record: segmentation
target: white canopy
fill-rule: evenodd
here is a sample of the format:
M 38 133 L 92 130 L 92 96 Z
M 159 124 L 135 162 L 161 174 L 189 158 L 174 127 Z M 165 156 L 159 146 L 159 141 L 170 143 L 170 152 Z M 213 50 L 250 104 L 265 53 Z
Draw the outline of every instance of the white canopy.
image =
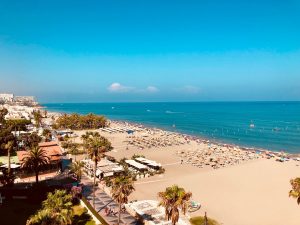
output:
M 97 169 L 96 172 L 96 176 L 98 176 L 103 172 L 101 170 Z
M 148 160 L 148 159 L 141 157 L 136 158 L 137 161 L 144 163 L 151 166 L 157 167 L 161 167 L 161 164 L 159 164 L 156 162 L 152 160 Z
M 138 169 L 142 169 L 140 170 L 145 169 L 146 169 L 148 168 L 144 165 L 133 160 L 126 160 L 125 162 L 131 166 L 137 168 Z
M 108 173 L 104 173 L 104 177 L 109 177 L 114 175 L 114 173 L 112 172 L 106 172 Z
M 9 166 L 13 169 L 21 167 L 21 165 L 16 164 L 12 164 Z M 8 164 L 5 164 L 0 167 L 4 168 L 8 168 Z
M 111 171 L 116 172 L 120 172 L 124 170 L 123 167 L 119 166 L 111 169 L 113 170 Z

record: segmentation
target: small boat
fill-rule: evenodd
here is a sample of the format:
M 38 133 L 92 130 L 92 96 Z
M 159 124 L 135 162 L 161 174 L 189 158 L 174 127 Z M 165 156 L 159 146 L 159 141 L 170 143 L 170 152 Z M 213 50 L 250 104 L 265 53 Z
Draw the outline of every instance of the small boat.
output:
M 255 128 L 255 124 L 251 123 L 250 126 L 250 128 Z

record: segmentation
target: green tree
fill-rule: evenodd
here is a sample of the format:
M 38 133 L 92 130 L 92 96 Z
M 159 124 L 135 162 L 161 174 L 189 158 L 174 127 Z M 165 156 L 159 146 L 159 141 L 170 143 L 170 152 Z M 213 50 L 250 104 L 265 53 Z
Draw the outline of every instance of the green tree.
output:
M 8 120 L 6 121 L 6 125 L 8 128 L 9 126 L 12 131 L 25 131 L 27 130 L 26 125 L 29 125 L 31 123 L 30 120 L 22 119 L 14 119 L 12 120 Z
M 95 198 L 95 191 L 96 179 L 96 175 L 97 167 L 98 163 L 104 155 L 104 153 L 112 149 L 111 144 L 105 137 L 99 136 L 101 135 L 97 132 L 93 133 L 89 133 L 89 139 L 88 137 L 86 146 L 90 157 L 94 162 L 94 169 L 93 174 L 94 172 L 94 177 L 93 200 L 93 204 L 94 206 Z
M 290 181 L 292 188 L 289 193 L 289 196 L 294 198 L 296 199 L 298 204 L 300 204 L 300 178 L 296 178 L 294 179 L 293 179 Z
M 48 142 L 52 140 L 52 134 L 51 130 L 47 129 L 44 129 L 42 134 L 45 138 L 45 141 Z
M 12 134 L 13 128 L 14 127 L 9 124 L 8 124 L 4 117 L 8 112 L 9 111 L 5 108 L 4 108 L 0 110 L 0 155 L 7 155 L 8 153 L 8 146 L 9 142 L 13 142 L 15 146 L 16 141 L 16 137 Z
M 82 142 L 83 140 L 83 145 L 86 146 L 87 144 L 88 138 L 89 140 L 89 135 L 87 131 L 86 134 L 82 134 L 81 137 Z
M 37 145 L 41 142 L 42 138 L 35 132 L 32 133 L 28 135 L 23 136 L 22 138 L 25 148 L 29 149 L 34 147 L 39 146 Z
M 159 192 L 158 195 L 161 200 L 159 204 L 159 205 L 164 207 L 165 209 L 165 214 L 167 221 L 171 220 L 173 225 L 174 225 L 178 222 L 179 218 L 179 209 L 181 209 L 183 213 L 184 214 L 185 214 L 188 208 L 189 202 L 192 195 L 192 193 L 190 192 L 186 192 L 183 187 L 182 189 L 176 185 L 172 185 L 174 186 L 169 187 L 163 192 Z
M 13 141 L 8 141 L 5 146 L 6 150 L 7 148 L 8 163 L 7 170 L 3 171 L 3 176 L 1 180 L 1 183 L 6 186 L 12 186 L 14 184 L 15 176 L 12 170 L 11 169 L 11 154 L 13 150 L 15 142 Z
M 38 111 L 34 111 L 33 114 L 34 119 L 35 123 L 36 128 L 37 127 L 40 127 L 42 122 L 42 115 L 40 111 L 41 110 L 36 110 Z
M 37 213 L 29 218 L 26 222 L 26 225 L 59 225 L 53 216 L 51 211 L 46 209 L 42 210 L 37 211 Z
M 8 170 L 3 170 L 3 174 L 4 175 L 0 176 L 0 183 L 4 186 L 13 186 L 15 178 L 15 176 L 13 172 L 8 173 Z
M 7 148 L 8 156 L 8 174 L 12 173 L 11 172 L 11 153 L 13 149 L 14 145 L 14 142 L 12 141 L 8 141 L 8 142 L 5 146 L 6 150 Z
M 8 113 L 8 110 L 6 108 L 2 108 L 0 111 L 0 124 L 3 125 L 6 123 L 5 118 L 5 117 Z
M 56 124 L 53 126 L 59 129 L 72 129 L 76 130 L 89 129 L 96 129 L 101 128 L 107 126 L 107 121 L 105 117 L 96 115 L 95 114 L 81 115 L 75 113 L 73 114 L 69 114 L 71 115 L 64 114 L 61 116 L 56 120 Z
M 128 198 L 131 193 L 135 190 L 133 185 L 133 181 L 132 177 L 128 176 L 120 176 L 115 178 L 114 178 L 112 182 L 112 196 L 116 201 L 119 205 L 119 209 L 118 224 L 120 224 L 121 212 L 122 205 L 128 203 Z
M 75 162 L 71 164 L 70 167 L 70 171 L 74 173 L 75 174 L 78 181 L 82 180 L 81 179 L 82 173 L 83 163 L 81 162 Z
M 42 167 L 48 164 L 50 159 L 49 158 L 46 154 L 45 150 L 42 149 L 36 146 L 30 150 L 24 158 L 22 163 L 23 167 L 30 169 L 31 169 L 34 171 L 36 179 L 36 183 L 38 183 L 38 179 L 39 173 Z
M 42 209 L 38 211 L 35 215 L 31 216 L 29 220 L 28 219 L 26 225 L 51 225 L 71 225 L 72 223 L 73 214 L 72 203 L 72 195 L 68 194 L 67 194 L 65 190 L 57 190 L 53 193 L 48 193 L 47 199 L 42 203 Z
M 76 161 L 76 155 L 79 154 L 80 150 L 79 152 L 78 145 L 74 143 L 70 145 L 69 148 L 68 153 L 74 155 L 75 157 L 74 159 L 76 163 L 77 159 Z

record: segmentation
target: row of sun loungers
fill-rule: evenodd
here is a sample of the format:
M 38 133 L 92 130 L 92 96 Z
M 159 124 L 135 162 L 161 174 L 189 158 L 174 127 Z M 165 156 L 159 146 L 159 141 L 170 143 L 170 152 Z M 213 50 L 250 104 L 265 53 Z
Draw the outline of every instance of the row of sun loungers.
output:
M 215 147 L 210 147 L 206 149 L 196 150 L 198 151 L 176 152 L 182 158 L 183 162 L 200 168 L 207 167 L 211 167 L 215 169 L 222 167 L 226 167 L 226 166 L 239 164 L 243 162 L 255 159 L 262 158 L 263 156 L 252 151 L 248 151 L 242 150 L 238 148 L 230 148 L 226 147 L 214 146 Z
M 102 131 L 110 133 L 110 134 L 115 133 L 124 133 L 132 131 L 131 132 L 139 131 L 143 130 L 141 128 L 133 127 L 117 127 L 111 128 L 113 127 L 109 127 L 105 128 L 101 128 L 98 130 Z
M 147 148 L 158 147 L 164 147 L 176 145 L 182 145 L 187 143 L 186 141 L 180 138 L 171 136 L 167 136 L 163 137 L 134 137 L 130 138 L 127 140 L 128 144 L 135 146 L 141 149 Z

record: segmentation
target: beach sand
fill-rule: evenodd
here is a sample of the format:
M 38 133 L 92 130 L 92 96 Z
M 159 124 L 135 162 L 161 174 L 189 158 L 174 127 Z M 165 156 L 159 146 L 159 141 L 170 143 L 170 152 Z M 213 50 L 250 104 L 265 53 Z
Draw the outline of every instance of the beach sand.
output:
M 213 218 L 225 225 L 296 225 L 300 224 L 300 206 L 298 206 L 295 199 L 289 198 L 288 193 L 290 189 L 290 179 L 300 176 L 300 163 L 295 161 L 283 162 L 285 163 L 278 162 L 273 159 L 257 159 L 244 162 L 240 164 L 217 169 L 205 168 L 198 168 L 188 164 L 181 165 L 180 161 L 181 159 L 176 152 L 183 151 L 199 150 L 200 145 L 194 142 L 177 146 L 157 147 L 149 149 L 147 148 L 141 150 L 131 145 L 126 151 L 127 143 L 125 142 L 127 134 L 121 133 L 116 133 L 110 134 L 106 132 L 99 132 L 113 143 L 114 149 L 108 154 L 118 159 L 125 157 L 130 158 L 135 154 L 142 154 L 147 158 L 159 162 L 167 171 L 162 175 L 156 175 L 152 177 L 140 179 L 134 183 L 136 191 L 130 196 L 130 200 L 142 200 L 149 199 L 158 200 L 157 193 L 174 184 L 184 187 L 188 191 L 193 192 L 193 200 L 200 202 L 202 206 L 200 210 L 194 212 L 191 216 L 203 215 L 205 211 Z M 76 133 L 80 135 L 85 132 L 81 131 Z

